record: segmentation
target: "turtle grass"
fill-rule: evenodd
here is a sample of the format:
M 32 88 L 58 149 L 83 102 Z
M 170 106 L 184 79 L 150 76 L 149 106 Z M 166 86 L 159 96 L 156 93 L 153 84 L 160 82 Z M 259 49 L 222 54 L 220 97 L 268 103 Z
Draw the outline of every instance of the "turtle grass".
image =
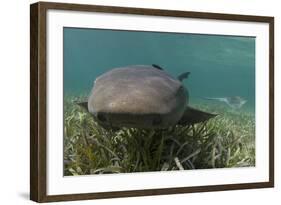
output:
M 218 168 L 255 166 L 255 139 L 254 132 L 255 124 L 253 115 L 243 112 L 237 112 L 231 111 L 222 106 L 211 107 L 205 104 L 198 104 L 197 108 L 221 114 L 217 117 L 206 122 L 190 126 L 177 126 L 164 130 L 149 130 L 129 128 L 123 128 L 117 131 L 104 129 L 95 122 L 91 115 L 75 104 L 75 98 L 71 96 L 65 96 L 64 101 L 64 175 L 84 175 L 93 174 L 116 173 L 180 170 L 199 169 Z

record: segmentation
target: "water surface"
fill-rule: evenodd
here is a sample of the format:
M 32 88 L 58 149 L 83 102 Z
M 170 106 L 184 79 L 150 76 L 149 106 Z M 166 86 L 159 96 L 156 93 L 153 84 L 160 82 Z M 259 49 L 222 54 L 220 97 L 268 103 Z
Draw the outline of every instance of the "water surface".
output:
M 191 72 L 190 78 L 183 82 L 188 89 L 190 94 L 191 102 L 195 102 L 205 97 L 241 96 L 248 101 L 243 108 L 252 111 L 255 109 L 255 37 L 230 36 L 170 33 L 130 31 L 124 31 L 78 28 L 64 28 L 64 94 L 87 95 L 90 91 L 96 77 L 113 68 L 138 64 L 156 64 L 161 66 L 169 73 L 175 77 L 181 73 L 187 71 Z

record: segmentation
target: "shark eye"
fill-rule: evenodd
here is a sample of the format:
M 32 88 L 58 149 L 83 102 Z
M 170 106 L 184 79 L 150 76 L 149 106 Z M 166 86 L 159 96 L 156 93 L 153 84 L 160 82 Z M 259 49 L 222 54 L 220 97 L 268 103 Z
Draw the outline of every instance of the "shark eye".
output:
M 106 120 L 106 119 L 105 115 L 101 113 L 97 113 L 97 119 L 102 122 L 105 122 Z
M 183 91 L 184 90 L 184 86 L 182 84 L 178 89 L 178 91 Z
M 177 93 L 177 94 L 181 94 L 185 92 L 185 89 L 183 85 L 182 85 L 178 88 Z

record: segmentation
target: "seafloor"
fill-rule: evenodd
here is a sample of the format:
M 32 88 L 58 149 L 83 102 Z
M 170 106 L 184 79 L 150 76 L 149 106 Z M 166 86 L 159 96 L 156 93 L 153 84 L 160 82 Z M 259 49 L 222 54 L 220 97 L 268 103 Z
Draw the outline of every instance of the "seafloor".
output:
M 166 130 L 147 130 L 123 128 L 117 131 L 111 130 L 106 130 L 99 126 L 87 112 L 82 108 L 78 106 L 75 102 L 81 98 L 69 95 L 64 97 L 64 176 L 75 175 L 102 174 L 107 173 L 121 173 L 155 171 L 183 170 L 196 169 L 225 168 L 236 167 L 248 167 L 255 166 L 255 118 L 254 113 L 246 110 L 233 110 L 222 104 L 207 104 L 207 102 L 198 102 L 193 106 L 220 115 L 204 123 L 200 123 L 193 126 L 178 126 L 172 127 Z

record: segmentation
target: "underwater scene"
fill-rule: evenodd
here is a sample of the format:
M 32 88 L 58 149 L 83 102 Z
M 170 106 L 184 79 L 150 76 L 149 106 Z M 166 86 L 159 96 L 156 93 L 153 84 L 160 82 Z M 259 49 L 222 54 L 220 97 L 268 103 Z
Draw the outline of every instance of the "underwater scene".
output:
M 65 27 L 63 31 L 63 76 L 64 100 L 63 104 L 64 120 L 64 176 L 119 173 L 225 168 L 232 168 L 251 167 L 255 166 L 255 38 L 246 36 L 232 36 L 163 32 L 115 30 Z

